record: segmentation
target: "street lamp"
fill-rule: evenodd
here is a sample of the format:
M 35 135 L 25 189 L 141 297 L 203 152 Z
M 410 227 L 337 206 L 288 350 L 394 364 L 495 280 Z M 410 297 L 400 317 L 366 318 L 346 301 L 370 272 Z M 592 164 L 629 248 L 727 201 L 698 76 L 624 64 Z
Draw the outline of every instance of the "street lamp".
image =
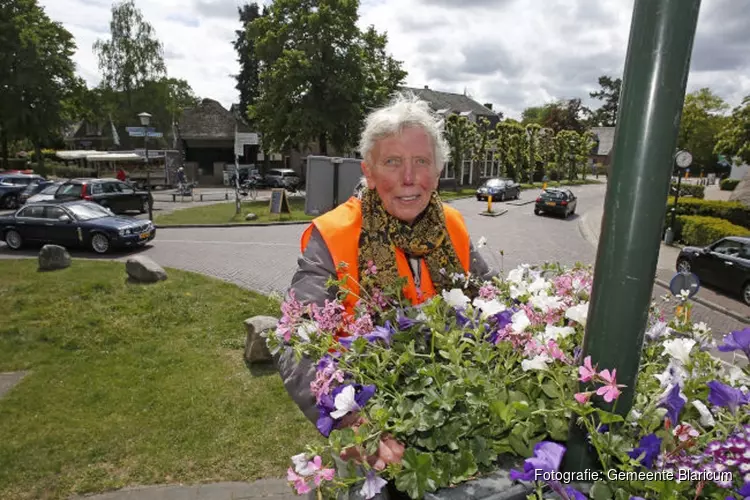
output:
M 143 112 L 138 115 L 141 123 L 144 129 L 144 139 L 145 157 L 144 159 L 146 167 L 146 177 L 148 197 L 148 210 L 149 218 L 153 223 L 152 208 L 152 200 L 150 180 L 149 160 L 148 149 L 148 127 L 152 115 L 146 112 Z
M 674 202 L 674 205 L 671 211 L 671 224 L 667 229 L 665 235 L 665 244 L 672 245 L 676 231 L 676 216 L 677 208 L 680 192 L 682 173 L 692 164 L 692 156 L 688 151 L 682 150 L 675 153 L 673 160 L 674 161 L 673 170 L 677 172 L 677 183 Z M 670 190 L 671 188 L 671 179 L 670 181 Z

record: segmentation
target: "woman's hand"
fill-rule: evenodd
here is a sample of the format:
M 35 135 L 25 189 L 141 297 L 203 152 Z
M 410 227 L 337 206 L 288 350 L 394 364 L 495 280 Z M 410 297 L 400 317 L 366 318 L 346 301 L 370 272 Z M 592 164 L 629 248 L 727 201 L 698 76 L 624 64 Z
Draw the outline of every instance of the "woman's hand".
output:
M 378 471 L 385 469 L 388 464 L 401 462 L 405 448 L 404 445 L 388 434 L 383 434 L 378 445 L 378 449 L 375 455 L 367 456 L 366 459 L 367 463 Z M 360 447 L 353 446 L 343 450 L 340 456 L 344 461 L 353 460 L 363 462 L 364 450 Z M 360 425 L 366 421 L 357 414 L 351 414 L 344 418 L 342 422 L 344 427 L 352 427 L 356 433 Z

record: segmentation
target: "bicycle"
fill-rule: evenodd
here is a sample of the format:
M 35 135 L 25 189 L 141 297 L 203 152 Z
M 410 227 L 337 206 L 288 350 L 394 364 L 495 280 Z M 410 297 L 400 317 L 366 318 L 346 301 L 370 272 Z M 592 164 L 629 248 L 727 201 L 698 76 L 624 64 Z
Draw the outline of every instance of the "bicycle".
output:
M 257 182 L 253 179 L 247 179 L 241 186 L 241 193 L 243 197 L 249 196 L 252 201 L 256 200 L 258 195 Z

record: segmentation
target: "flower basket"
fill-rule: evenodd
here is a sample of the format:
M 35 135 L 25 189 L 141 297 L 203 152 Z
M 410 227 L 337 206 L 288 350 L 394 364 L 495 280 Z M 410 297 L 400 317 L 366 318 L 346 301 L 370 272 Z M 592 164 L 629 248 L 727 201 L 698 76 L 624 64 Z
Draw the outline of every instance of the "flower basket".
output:
M 303 305 L 291 296 L 283 305 L 279 327 L 266 338 L 273 354 L 284 349 L 317 362 L 316 378 L 309 384 L 318 409 L 317 429 L 329 440 L 325 446 L 311 446 L 295 457 L 287 475 L 292 488 L 315 498 L 346 498 L 347 491 L 361 498 L 384 498 L 387 483 L 409 498 L 542 498 L 549 494 L 562 498 L 743 498 L 750 495 L 750 400 L 748 368 L 724 364 L 710 354 L 717 345 L 707 324 L 691 324 L 687 294 L 651 305 L 632 409 L 618 411 L 617 402 L 623 386 L 614 367 L 601 367 L 581 350 L 592 282 L 590 267 L 524 266 L 511 270 L 505 278 L 483 283 L 462 274 L 453 277 L 455 288 L 414 307 L 400 299 L 401 282 L 389 289 L 363 291 L 354 315 L 346 315 L 340 301 L 327 301 L 323 306 Z M 572 421 L 585 432 L 598 468 L 576 475 L 560 470 Z M 727 332 L 718 348 L 750 357 L 750 330 Z

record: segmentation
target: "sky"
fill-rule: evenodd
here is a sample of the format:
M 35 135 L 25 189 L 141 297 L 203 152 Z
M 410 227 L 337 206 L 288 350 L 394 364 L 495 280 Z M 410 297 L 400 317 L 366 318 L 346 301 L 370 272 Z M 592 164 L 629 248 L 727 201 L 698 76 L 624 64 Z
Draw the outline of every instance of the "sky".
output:
M 598 89 L 599 75 L 622 76 L 632 15 L 633 0 L 361 0 L 359 27 L 374 25 L 379 32 L 387 32 L 390 55 L 403 62 L 407 86 L 467 94 L 481 103 L 490 103 L 507 117 L 518 118 L 525 107 L 542 105 L 560 99 L 580 98 L 594 109 L 601 103 L 588 97 L 590 92 Z M 187 80 L 199 98 L 213 98 L 227 107 L 238 100 L 234 76 L 240 69 L 232 43 L 239 25 L 237 9 L 245 0 L 136 0 L 136 5 L 154 28 L 163 45 L 168 76 Z M 703 0 L 694 44 L 687 92 L 708 86 L 732 106 L 738 105 L 750 92 L 750 14 L 743 0 Z M 50 18 L 63 24 L 74 36 L 78 47 L 74 57 L 79 74 L 93 87 L 100 81 L 97 59 L 91 47 L 97 39 L 108 39 L 112 2 L 108 0 L 39 0 Z

